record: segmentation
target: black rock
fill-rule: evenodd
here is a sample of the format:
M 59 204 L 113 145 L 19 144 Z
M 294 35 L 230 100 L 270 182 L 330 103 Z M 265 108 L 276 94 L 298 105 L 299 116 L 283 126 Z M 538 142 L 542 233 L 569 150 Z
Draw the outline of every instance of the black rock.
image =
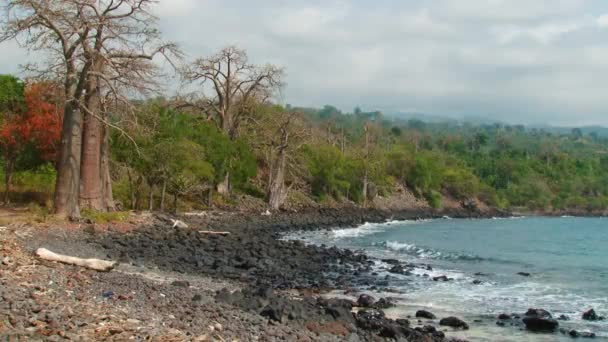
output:
M 405 319 L 396 319 L 395 322 L 401 326 L 405 327 L 409 327 L 410 323 L 409 320 Z
M 496 324 L 498 326 L 504 327 L 505 325 L 505 323 L 501 321 L 497 321 Z
M 373 308 L 380 309 L 385 309 L 397 306 L 389 299 L 386 298 L 382 298 L 377 301 L 377 302 L 373 304 Z
M 433 281 L 448 281 L 450 280 L 447 276 L 443 275 L 442 276 L 432 277 Z
M 172 286 L 187 288 L 190 287 L 190 283 L 187 281 L 180 280 L 176 280 L 171 283 Z
M 357 326 L 365 330 L 377 330 L 382 328 L 384 324 L 385 320 L 385 316 L 384 312 L 380 310 L 370 309 L 366 309 L 358 312 L 356 316 Z
M 453 317 L 450 317 L 444 318 L 440 320 L 439 324 L 443 326 L 448 326 L 465 330 L 468 330 L 469 328 L 468 324 L 462 320 L 456 317 L 451 316 Z
M 282 308 L 275 307 L 268 305 L 260 312 L 260 315 L 274 321 L 281 322 L 282 322 L 283 318 L 283 312 Z
M 593 309 L 589 309 L 582 314 L 582 319 L 585 320 L 592 321 L 596 321 L 600 319 L 600 318 Z
M 498 319 L 501 320 L 507 320 L 511 319 L 511 316 L 510 315 L 505 313 L 502 313 L 498 315 Z
M 568 321 L 570 318 L 568 316 L 561 314 L 563 315 L 560 315 L 557 319 L 557 320 Z
M 477 280 L 477 279 L 473 281 L 472 284 L 477 285 L 479 285 L 483 283 L 481 280 Z
M 592 332 L 583 332 L 579 333 L 580 337 L 585 338 L 595 338 L 596 336 L 596 334 Z
M 580 336 L 580 334 L 575 330 L 570 330 L 568 333 L 568 335 L 574 338 L 576 338 Z
M 416 318 L 422 318 L 431 319 L 435 319 L 436 317 L 434 314 L 428 311 L 424 310 L 418 310 L 415 315 Z
M 372 306 L 376 301 L 377 300 L 373 297 L 369 295 L 365 294 L 361 294 L 358 299 L 357 302 L 357 306 L 367 308 Z
M 519 272 L 516 274 L 524 277 L 530 277 L 531 275 L 530 273 L 526 272 Z
M 523 323 L 526 325 L 526 329 L 536 332 L 552 332 L 556 331 L 559 325 L 558 321 L 552 318 L 551 314 L 547 311 L 543 309 L 529 309 L 526 313 L 523 319 Z

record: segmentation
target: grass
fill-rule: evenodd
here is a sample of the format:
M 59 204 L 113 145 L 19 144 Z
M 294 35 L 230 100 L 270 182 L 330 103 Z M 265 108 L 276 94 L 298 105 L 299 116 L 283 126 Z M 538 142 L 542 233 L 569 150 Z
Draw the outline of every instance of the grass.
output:
M 85 219 L 91 220 L 93 223 L 100 224 L 121 222 L 126 221 L 129 217 L 129 212 L 100 212 L 88 209 L 83 209 L 81 212 L 81 216 Z

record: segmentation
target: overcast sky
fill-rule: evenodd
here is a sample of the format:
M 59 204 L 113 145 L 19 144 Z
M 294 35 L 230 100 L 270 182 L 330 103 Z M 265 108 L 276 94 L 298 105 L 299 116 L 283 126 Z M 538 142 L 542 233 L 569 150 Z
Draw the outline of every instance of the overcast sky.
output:
M 234 44 L 248 50 L 253 63 L 271 62 L 287 68 L 287 85 L 280 102 L 301 106 L 320 106 L 330 103 L 348 111 L 358 105 L 365 109 L 378 109 L 388 112 L 418 112 L 455 117 L 479 116 L 517 123 L 548 123 L 558 125 L 608 124 L 608 1 L 603 0 L 322 0 L 161 0 L 158 11 L 166 38 L 179 42 L 190 57 L 210 54 L 227 45 Z M 12 45 L 2 45 L 0 52 L 0 73 L 14 72 L 29 56 Z

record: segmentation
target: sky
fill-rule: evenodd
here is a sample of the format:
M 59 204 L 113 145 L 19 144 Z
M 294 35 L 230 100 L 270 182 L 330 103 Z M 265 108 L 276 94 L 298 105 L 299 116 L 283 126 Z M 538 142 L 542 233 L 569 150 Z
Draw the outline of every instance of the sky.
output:
M 514 123 L 582 126 L 596 124 L 608 126 L 608 1 L 601 0 L 257 0 L 161 0 L 156 9 L 165 38 L 178 42 L 190 59 L 211 54 L 228 45 L 236 45 L 248 51 L 252 63 L 271 63 L 286 67 L 286 86 L 277 101 L 284 104 L 316 107 L 331 104 L 349 112 L 357 105 L 366 110 L 381 110 L 388 113 L 412 112 L 458 118 L 474 116 Z M 0 73 L 17 72 L 18 64 L 34 57 L 10 44 L 0 46 Z

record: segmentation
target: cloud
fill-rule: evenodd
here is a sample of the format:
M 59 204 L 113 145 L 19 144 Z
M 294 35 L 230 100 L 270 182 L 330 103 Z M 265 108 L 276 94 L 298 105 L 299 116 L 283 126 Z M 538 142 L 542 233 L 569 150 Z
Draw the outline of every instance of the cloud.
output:
M 304 106 L 336 105 L 347 110 L 359 106 L 391 112 L 414 108 L 426 113 L 451 116 L 474 115 L 516 122 L 544 122 L 557 124 L 590 123 L 608 124 L 608 103 L 605 99 L 605 80 L 608 76 L 608 7 L 603 0 L 425 0 L 413 1 L 379 0 L 373 2 L 362 0 L 260 0 L 162 0 L 156 10 L 165 37 L 180 43 L 190 58 L 210 54 L 231 43 L 246 48 L 253 63 L 273 63 L 287 67 L 287 87 L 279 101 Z M 0 67 L 9 70 L 11 65 L 25 57 L 11 53 L 0 57 Z

